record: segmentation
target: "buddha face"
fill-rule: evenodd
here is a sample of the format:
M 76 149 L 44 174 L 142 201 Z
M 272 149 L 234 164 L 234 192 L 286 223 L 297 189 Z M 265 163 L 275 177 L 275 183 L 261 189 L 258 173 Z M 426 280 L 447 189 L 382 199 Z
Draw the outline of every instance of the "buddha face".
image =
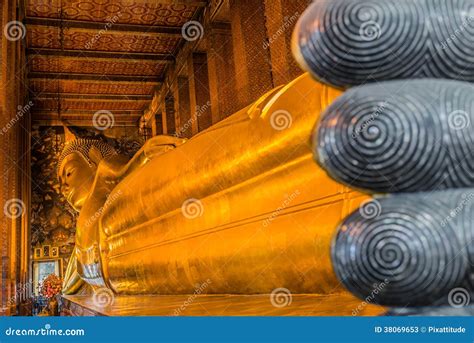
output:
M 69 203 L 78 211 L 81 209 L 92 188 L 96 171 L 95 167 L 90 165 L 80 153 L 73 152 L 64 159 L 59 172 L 59 176 L 61 184 L 61 191 Z

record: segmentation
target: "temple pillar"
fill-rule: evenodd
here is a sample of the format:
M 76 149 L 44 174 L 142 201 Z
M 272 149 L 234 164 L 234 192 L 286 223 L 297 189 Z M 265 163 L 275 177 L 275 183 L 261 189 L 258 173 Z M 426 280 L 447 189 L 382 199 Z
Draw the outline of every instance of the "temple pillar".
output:
M 151 116 L 149 124 L 151 129 L 151 135 L 152 137 L 156 136 L 156 115 L 152 115 L 154 116 Z
M 303 73 L 294 58 L 291 51 L 291 39 L 293 31 L 297 21 L 300 16 L 311 2 L 311 0 L 265 0 L 265 10 L 267 37 L 263 43 L 263 49 L 269 51 L 271 60 L 273 83 L 278 85 L 287 83 Z
M 233 50 L 231 26 L 226 23 L 215 23 L 210 25 L 207 33 L 208 51 L 207 57 L 208 77 L 210 95 L 212 124 L 216 123 L 240 109 L 236 94 L 237 93 L 235 79 L 234 50 Z
M 236 82 L 236 86 L 237 90 L 236 94 L 240 109 L 255 101 L 261 95 L 275 87 L 272 77 L 272 69 L 269 51 L 263 48 L 262 42 L 267 38 L 264 0 L 233 0 L 230 2 L 231 10 L 232 36 L 233 42 Z
M 175 108 L 175 101 L 173 96 L 169 91 L 165 98 L 165 114 L 166 114 L 163 127 L 164 127 L 164 132 L 168 135 L 175 135 L 176 133 Z
M 159 113 L 161 113 L 162 123 L 162 129 L 163 135 L 167 135 L 168 134 L 167 123 L 167 118 L 166 109 L 165 102 L 163 106 L 159 108 Z
M 180 119 L 179 115 L 180 111 L 179 96 L 179 92 L 177 82 L 172 86 L 173 102 L 173 107 L 174 105 L 173 112 L 174 128 L 175 126 L 174 134 L 178 135 L 179 137 L 180 131 Z
M 149 117 L 149 121 L 148 124 L 151 129 L 151 133 L 152 137 L 163 134 L 163 126 L 162 119 L 161 106 L 154 111 L 154 113 Z
M 196 79 L 194 73 L 195 73 L 194 62 L 194 55 L 195 54 L 191 53 L 186 62 L 187 72 L 189 79 L 189 88 L 188 86 L 189 93 L 190 115 L 191 115 L 190 122 L 190 126 L 186 129 L 190 131 L 192 136 L 198 133 L 198 126 L 197 119 L 198 121 L 197 111 L 196 88 Z
M 207 55 L 206 53 L 193 53 L 188 60 L 189 87 L 190 95 L 190 100 L 192 120 L 192 131 L 193 135 L 208 128 L 212 125 L 211 101 L 210 97 L 209 80 L 208 74 Z
M 192 135 L 192 131 L 191 127 L 192 123 L 191 116 L 190 97 L 190 93 L 189 80 L 186 76 L 178 76 L 177 80 L 173 83 L 173 89 L 175 109 L 176 125 L 176 134 L 180 137 L 190 138 Z
M 153 136 L 160 135 L 164 134 L 163 129 L 163 118 L 161 110 L 161 107 L 153 117 L 153 119 L 152 132 Z
M 25 86 L 25 71 L 23 67 L 25 63 L 25 54 L 23 42 L 25 31 L 24 27 L 19 23 L 22 18 L 22 7 L 18 5 L 16 1 L 10 0 L 0 4 L 2 27 L 0 62 L 1 66 L 0 76 L 0 167 L 2 174 L 0 182 L 0 193 L 2 214 L 0 218 L 1 270 L 0 315 L 16 315 L 21 297 L 21 286 L 30 282 L 29 267 L 29 218 L 28 213 L 30 186 L 29 170 L 25 169 L 28 165 L 29 153 L 29 114 Z M 14 27 L 12 31 L 8 29 Z

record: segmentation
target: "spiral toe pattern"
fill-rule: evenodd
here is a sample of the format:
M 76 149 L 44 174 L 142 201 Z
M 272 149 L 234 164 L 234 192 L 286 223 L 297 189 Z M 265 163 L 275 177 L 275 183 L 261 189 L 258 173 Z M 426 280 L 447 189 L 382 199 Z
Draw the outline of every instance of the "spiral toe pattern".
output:
M 315 77 L 332 85 L 343 88 L 375 81 L 409 78 L 453 78 L 466 81 L 474 81 L 474 66 L 472 57 L 474 53 L 474 0 L 385 0 L 381 1 L 365 0 L 317 0 L 305 12 L 298 23 L 294 34 L 293 49 L 295 57 L 303 68 L 311 72 Z
M 362 210 L 356 211 L 346 218 L 339 228 L 332 249 L 333 266 L 338 277 L 351 292 L 369 302 L 392 306 L 424 306 L 442 302 L 447 303 L 447 296 L 453 288 L 464 286 L 474 266 L 468 262 L 472 257 L 467 247 L 470 243 L 465 239 L 473 233 L 474 212 L 472 206 L 474 195 L 471 190 L 458 190 L 424 194 L 403 194 L 377 200 L 381 208 L 376 217 L 368 218 Z
M 315 157 L 319 164 L 335 179 L 351 186 L 376 192 L 410 192 L 451 188 L 474 187 L 474 158 L 473 154 L 474 132 L 471 126 L 474 121 L 474 94 L 470 85 L 464 82 L 433 80 L 415 80 L 409 83 L 398 81 L 386 82 L 383 86 L 373 85 L 353 88 L 342 95 L 323 113 L 320 123 L 313 136 L 313 142 Z

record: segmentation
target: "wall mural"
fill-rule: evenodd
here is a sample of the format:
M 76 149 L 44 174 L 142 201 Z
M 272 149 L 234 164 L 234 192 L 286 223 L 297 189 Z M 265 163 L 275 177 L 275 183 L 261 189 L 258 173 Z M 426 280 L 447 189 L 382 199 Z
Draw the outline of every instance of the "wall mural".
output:
M 75 240 L 75 227 L 77 215 L 61 193 L 59 181 L 57 177 L 57 168 L 59 156 L 64 146 L 64 131 L 62 127 L 35 127 L 32 132 L 31 141 L 32 148 L 31 167 L 32 186 L 31 221 L 31 253 L 34 259 L 63 258 L 62 268 L 66 268 L 68 261 L 73 249 Z M 139 136 L 136 128 L 114 128 L 107 132 L 107 137 L 90 130 L 72 127 L 71 131 L 77 136 L 83 138 L 97 138 L 104 139 L 115 148 L 118 152 L 131 157 L 144 143 L 143 139 Z

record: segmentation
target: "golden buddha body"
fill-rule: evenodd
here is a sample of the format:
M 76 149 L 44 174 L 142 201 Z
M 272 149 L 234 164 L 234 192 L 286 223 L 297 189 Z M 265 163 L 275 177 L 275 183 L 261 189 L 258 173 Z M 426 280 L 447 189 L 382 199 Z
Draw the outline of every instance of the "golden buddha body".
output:
M 339 283 L 332 270 L 330 260 L 330 241 L 338 222 L 359 205 L 364 196 L 332 180 L 313 161 L 310 140 L 311 132 L 321 112 L 339 95 L 338 91 L 315 81 L 305 74 L 287 85 L 269 92 L 253 104 L 187 141 L 171 137 L 157 136 L 148 141 L 132 160 L 128 161 L 96 142 L 75 142 L 87 146 L 81 153 L 72 148 L 62 159 L 59 170 L 65 196 L 80 213 L 77 225 L 76 248 L 65 281 L 65 294 L 76 292 L 83 281 L 97 288 L 105 286 L 120 294 L 180 294 L 193 293 L 197 284 L 210 280 L 205 292 L 213 294 L 248 294 L 269 293 L 276 288 L 285 287 L 296 293 L 327 293 L 336 291 Z

